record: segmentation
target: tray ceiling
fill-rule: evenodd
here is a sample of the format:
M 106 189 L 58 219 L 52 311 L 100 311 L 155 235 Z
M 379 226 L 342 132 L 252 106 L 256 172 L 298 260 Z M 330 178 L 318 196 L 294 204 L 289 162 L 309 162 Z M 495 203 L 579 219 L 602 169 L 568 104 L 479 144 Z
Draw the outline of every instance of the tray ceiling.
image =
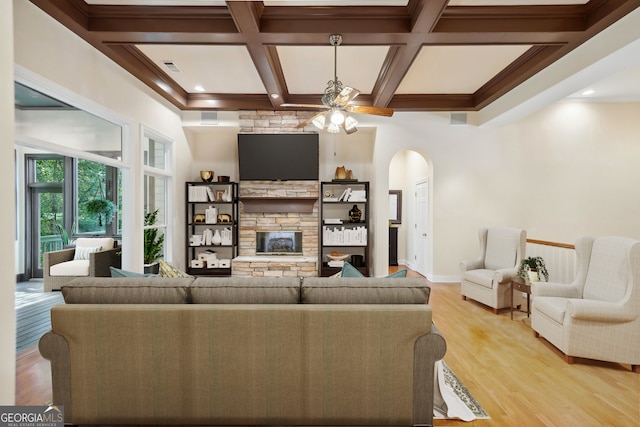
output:
M 317 104 L 328 82 L 334 76 L 334 51 L 329 42 L 329 34 L 341 34 L 343 38 L 337 57 L 337 75 L 344 84 L 359 89 L 361 93 L 352 104 L 394 108 L 398 111 L 477 111 L 487 106 L 607 27 L 640 6 L 640 0 L 402 0 L 300 1 L 290 0 L 237 1 L 204 0 L 29 0 L 182 110 L 233 110 L 244 109 L 277 110 L 284 103 Z

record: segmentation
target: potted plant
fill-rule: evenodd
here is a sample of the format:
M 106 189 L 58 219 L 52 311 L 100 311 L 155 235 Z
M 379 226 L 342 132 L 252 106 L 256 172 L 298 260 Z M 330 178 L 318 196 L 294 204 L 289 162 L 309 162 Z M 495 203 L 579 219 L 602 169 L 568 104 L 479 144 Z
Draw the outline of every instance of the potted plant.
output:
M 545 281 L 549 281 L 549 275 L 543 258 L 538 256 L 539 257 L 528 257 L 522 260 L 518 272 L 518 276 L 527 281 L 537 281 L 543 276 Z
M 103 216 L 107 225 L 112 222 L 113 214 L 115 210 L 115 205 L 109 200 L 102 198 L 98 198 L 88 201 L 85 205 L 86 210 L 89 214 L 98 216 L 98 222 L 101 227 L 103 224 Z
M 157 220 L 158 210 L 145 214 L 144 223 L 144 263 L 145 273 L 158 273 L 159 269 L 159 265 L 157 262 L 162 256 L 163 252 L 164 234 L 160 234 L 158 228 L 148 228 L 156 223 Z

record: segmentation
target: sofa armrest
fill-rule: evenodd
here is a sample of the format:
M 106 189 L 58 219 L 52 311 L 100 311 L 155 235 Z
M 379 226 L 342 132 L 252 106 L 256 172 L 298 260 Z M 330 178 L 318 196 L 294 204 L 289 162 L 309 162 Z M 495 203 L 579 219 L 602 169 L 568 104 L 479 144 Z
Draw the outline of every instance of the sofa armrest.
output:
M 434 324 L 432 324 L 432 329 L 430 333 L 423 335 L 416 341 L 414 349 L 414 381 L 413 426 L 424 425 L 431 426 L 433 423 L 434 385 L 437 380 L 435 374 L 435 363 L 443 358 L 446 352 L 446 341 Z
M 603 322 L 618 323 L 622 323 L 634 321 L 639 316 L 630 310 L 625 308 L 624 304 L 603 301 L 579 299 L 572 299 L 567 302 L 567 313 L 573 319 Z
M 110 267 L 121 268 L 121 255 L 122 247 L 117 247 L 112 249 L 91 253 L 89 255 L 89 276 L 96 277 L 111 277 Z
M 60 405 L 64 406 L 64 410 L 65 422 L 69 422 L 72 418 L 71 391 L 71 372 L 69 346 L 67 341 L 64 337 L 53 332 L 49 331 L 40 338 L 38 345 L 39 351 L 43 358 L 48 359 L 51 363 L 52 391 L 52 400 L 54 405 Z
M 562 284 L 550 282 L 532 282 L 531 287 L 531 291 L 532 295 L 537 296 L 564 297 L 562 298 L 581 298 L 581 295 L 578 289 L 574 286 L 566 284 Z

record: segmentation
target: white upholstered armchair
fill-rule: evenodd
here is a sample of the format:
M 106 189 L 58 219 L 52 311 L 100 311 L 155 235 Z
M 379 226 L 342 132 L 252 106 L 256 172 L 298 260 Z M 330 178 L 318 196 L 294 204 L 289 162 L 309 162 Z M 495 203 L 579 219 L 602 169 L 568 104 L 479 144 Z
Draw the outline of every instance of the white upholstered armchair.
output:
M 540 335 L 564 353 L 567 363 L 573 363 L 575 357 L 630 364 L 633 371 L 640 373 L 640 241 L 622 237 L 603 237 L 597 238 L 581 237 L 575 243 L 577 259 L 576 276 L 572 284 L 542 283 L 532 283 L 533 301 L 532 305 L 531 324 L 536 336 Z
M 460 267 L 462 272 L 461 285 L 461 294 L 464 299 L 470 298 L 481 303 L 493 308 L 496 315 L 499 309 L 510 306 L 510 284 L 512 279 L 517 276 L 517 272 L 522 258 L 524 257 L 526 241 L 526 230 L 506 227 L 493 227 L 479 229 L 480 248 L 481 252 L 477 260 L 460 262 Z

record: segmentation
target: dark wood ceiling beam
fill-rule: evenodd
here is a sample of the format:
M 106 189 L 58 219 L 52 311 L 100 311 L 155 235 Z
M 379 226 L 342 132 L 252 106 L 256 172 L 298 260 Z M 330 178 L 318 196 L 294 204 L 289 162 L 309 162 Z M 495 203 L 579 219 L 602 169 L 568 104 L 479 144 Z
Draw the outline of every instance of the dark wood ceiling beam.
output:
M 414 60 L 419 53 L 424 41 L 424 34 L 428 34 L 441 16 L 448 2 L 444 0 L 418 0 L 409 2 L 411 27 L 411 36 L 404 45 L 390 49 L 374 87 L 373 94 L 373 106 L 387 107 Z
M 467 33 L 502 32 L 530 33 L 553 32 L 577 32 L 585 30 L 585 9 L 581 4 L 574 6 L 515 6 L 502 7 L 490 6 L 463 6 L 447 8 L 434 28 L 434 32 L 454 33 L 459 32 Z
M 109 32 L 201 32 L 214 32 L 218 33 L 231 32 L 236 32 L 236 28 L 227 8 L 219 6 L 194 6 L 190 7 L 180 6 L 154 7 L 140 6 L 90 5 L 88 9 L 89 21 L 88 29 L 92 31 Z
M 264 110 L 268 111 L 273 110 L 273 108 L 268 95 L 262 94 L 244 94 L 240 95 L 228 94 L 189 94 L 187 103 L 183 109 L 188 110 L 213 110 L 226 111 L 249 110 Z
M 522 83 L 555 61 L 563 55 L 562 50 L 566 47 L 562 46 L 534 46 L 495 76 L 479 89 L 474 95 L 474 102 L 476 111 L 483 108 L 503 95 L 513 88 Z
M 168 100 L 174 105 L 181 109 L 187 105 L 188 93 L 143 53 L 133 46 L 129 45 L 109 45 L 105 47 L 104 53 L 121 66 L 145 84 Z
M 400 111 L 474 111 L 475 107 L 473 95 L 461 94 L 445 94 L 417 95 L 402 94 L 395 95 L 387 107 Z
M 278 95 L 277 99 L 270 96 L 271 104 L 271 108 L 279 108 L 286 96 L 286 85 L 280 62 L 275 48 L 270 48 L 263 45 L 260 35 L 260 23 L 262 14 L 264 10 L 262 3 L 256 2 L 243 2 L 231 1 L 227 5 L 232 17 L 239 32 L 245 37 L 246 47 L 266 90 L 268 95 Z

